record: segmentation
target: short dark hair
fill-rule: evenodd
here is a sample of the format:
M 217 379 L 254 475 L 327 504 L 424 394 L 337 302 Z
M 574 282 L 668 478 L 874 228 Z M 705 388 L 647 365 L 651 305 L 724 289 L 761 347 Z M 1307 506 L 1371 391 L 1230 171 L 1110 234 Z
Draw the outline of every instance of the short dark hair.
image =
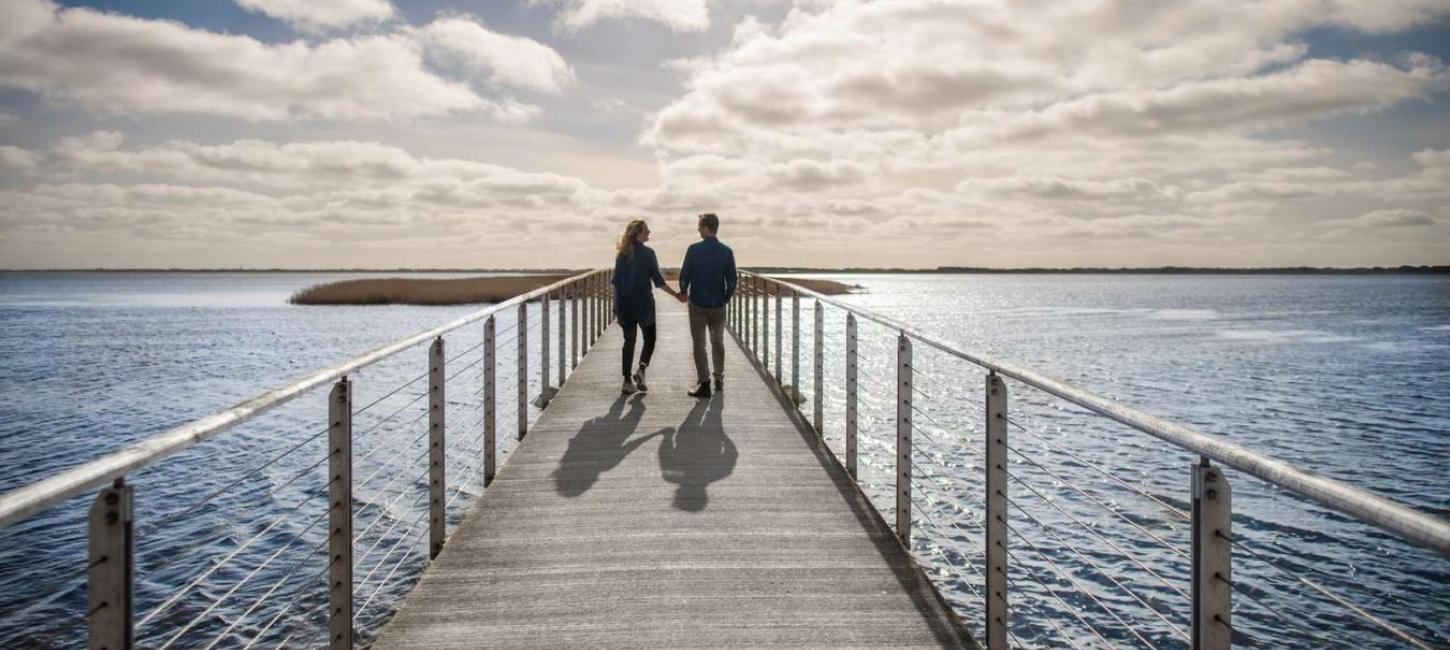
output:
M 719 228 L 719 219 L 717 215 L 713 213 L 705 213 L 698 216 L 698 224 L 704 226 L 712 233 L 718 232 Z

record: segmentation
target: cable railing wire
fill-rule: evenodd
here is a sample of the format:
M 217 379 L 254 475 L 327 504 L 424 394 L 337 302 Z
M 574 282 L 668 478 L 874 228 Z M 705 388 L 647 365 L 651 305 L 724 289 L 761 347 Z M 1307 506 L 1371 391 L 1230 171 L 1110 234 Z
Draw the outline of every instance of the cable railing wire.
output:
M 1422 641 L 1385 621 L 1345 598 L 1334 593 L 1325 587 L 1262 556 L 1250 547 L 1237 539 L 1225 536 L 1215 530 L 1215 536 L 1226 540 L 1236 548 L 1246 551 L 1256 559 L 1286 576 L 1301 583 L 1359 616 L 1363 620 L 1374 625 L 1407 643 L 1422 650 L 1430 650 L 1429 646 Z
M 1189 514 L 1138 487 L 1122 479 L 1113 473 L 1090 462 L 1068 449 L 1051 441 L 1044 436 L 1027 428 L 1010 418 L 1005 418 L 1008 424 L 1059 452 L 1100 473 L 1130 490 L 1152 501 L 1185 521 L 1192 521 Z
M 239 589 L 246 584 L 273 561 L 311 530 L 329 512 L 325 511 L 319 517 L 315 518 L 302 530 L 293 535 L 286 544 L 276 550 L 260 564 L 219 597 L 215 601 L 177 631 L 167 642 L 160 646 L 160 650 L 168 648 L 184 636 L 186 632 L 203 620 L 222 603 Z
M 1082 521 L 1058 505 L 1031 485 L 1014 475 L 1008 474 L 1009 479 L 1026 488 L 1041 499 L 1046 504 L 1069 518 L 1095 537 L 1110 547 L 1124 558 L 1172 590 L 1191 601 L 1191 597 L 1179 587 L 1175 585 L 1156 571 L 1148 567 L 1131 554 L 1110 540 L 1088 524 Z
M 330 542 L 330 538 L 325 538 L 291 565 L 283 576 L 278 580 L 264 593 L 252 602 L 250 606 L 240 614 L 210 643 L 206 646 L 207 650 L 214 647 L 224 639 L 254 611 L 264 603 L 274 593 L 294 575 L 298 569 L 319 551 L 323 550 Z
M 135 630 L 141 631 L 148 622 L 180 600 L 184 595 L 221 568 L 292 514 L 321 494 L 319 491 L 304 498 L 275 518 L 266 527 L 233 550 L 160 605 L 149 612 L 135 624 Z M 159 565 L 148 569 L 148 573 L 157 574 L 175 562 L 190 556 L 190 552 L 204 545 L 214 543 L 229 536 L 225 534 L 197 541 L 183 550 L 168 552 L 170 557 Z
M 315 589 L 326 585 L 317 581 L 333 567 L 335 560 L 331 560 L 323 566 L 322 570 L 312 575 L 310 579 L 299 583 L 293 591 L 293 598 L 272 617 L 253 637 L 242 649 L 250 648 L 288 612 L 309 593 L 308 587 Z M 285 648 L 285 643 L 278 645 Z M 317 611 L 315 606 L 312 611 Z
M 155 520 L 140 527 L 135 532 L 135 536 L 144 536 L 184 516 L 192 513 L 220 495 L 228 492 L 245 480 L 272 465 L 328 432 L 328 427 L 321 430 L 261 464 L 243 472 L 230 482 L 194 503 L 180 510 L 158 516 Z
M 1090 590 L 1085 588 L 1065 570 L 1028 538 L 1008 524 L 1007 529 L 1025 543 L 1041 557 L 1047 564 L 1051 566 L 1080 594 L 1085 596 L 1120 624 L 1131 634 L 1149 648 L 1155 648 L 1154 644 L 1141 635 L 1134 627 L 1122 619 L 1116 611 L 1106 605 L 1095 595 Z M 1014 562 L 1018 561 L 1009 549 L 1008 553 Z
M 1056 541 L 1060 547 L 1068 550 L 1076 555 L 1124 593 L 1132 598 L 1166 624 L 1175 633 L 1182 638 L 1191 642 L 1190 635 L 1179 626 L 1171 621 L 1159 611 L 1135 592 L 1119 581 L 1079 549 L 1065 540 L 1039 519 L 1016 503 L 1010 504 Z
M 1056 473 L 1032 459 L 1021 451 L 1010 446 L 1006 446 L 1007 450 L 1015 454 L 1024 461 L 1047 474 L 1074 492 L 1082 496 L 1142 533 L 1165 549 L 1178 556 L 1185 561 L 1191 561 L 1191 557 L 1186 553 L 1116 510 L 1082 490 Z

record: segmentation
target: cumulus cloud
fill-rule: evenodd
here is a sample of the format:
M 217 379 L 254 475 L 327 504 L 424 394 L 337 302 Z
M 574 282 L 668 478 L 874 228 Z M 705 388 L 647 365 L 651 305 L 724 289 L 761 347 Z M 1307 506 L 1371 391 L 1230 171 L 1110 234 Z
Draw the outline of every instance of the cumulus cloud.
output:
M 390 18 L 395 14 L 392 5 L 386 0 L 236 0 L 238 5 L 250 11 L 264 14 L 286 22 L 301 30 L 313 32 L 338 28 L 364 22 L 379 22 Z
M 425 69 L 421 45 L 405 34 L 374 35 L 307 43 L 266 44 L 249 37 L 196 30 L 176 22 L 140 19 L 85 9 L 63 9 L 45 0 L 14 0 L 6 10 L 12 20 L 0 30 L 0 85 L 38 91 L 53 101 L 73 103 L 104 114 L 184 113 L 269 121 L 311 118 L 339 120 L 387 120 L 460 113 L 482 113 L 507 122 L 528 119 L 537 109 L 514 100 L 482 98 L 463 83 L 443 78 Z
M 573 72 L 561 56 L 550 47 L 531 39 L 494 32 L 475 20 L 462 17 L 450 17 L 437 20 L 417 30 L 419 38 L 436 58 L 465 68 L 495 84 L 558 94 L 574 77 Z
M 1277 130 L 1439 97 L 1450 87 L 1450 70 L 1436 58 L 1414 52 L 1343 60 L 1311 58 L 1302 34 L 1322 27 L 1379 33 L 1420 25 L 1445 17 L 1450 7 L 1417 0 L 1393 3 L 1378 13 L 1355 3 L 1214 1 L 1139 3 L 906 0 L 883 2 L 840 0 L 797 7 L 777 26 L 746 18 L 723 51 L 670 65 L 685 77 L 685 93 L 655 114 L 640 138 L 661 160 L 661 174 L 675 191 L 713 192 L 726 204 L 762 205 L 769 214 L 839 217 L 851 206 L 870 206 L 884 258 L 900 232 L 968 232 L 995 223 L 972 238 L 994 238 L 1015 255 L 1082 250 L 1083 241 L 1104 246 L 1092 255 L 1123 255 L 1135 241 L 1154 241 L 1164 264 L 1189 251 L 1205 263 L 1235 263 L 1241 249 L 1272 256 L 1264 241 L 1291 238 L 1298 223 L 1354 218 L 1376 209 L 1422 211 L 1450 193 L 1450 166 L 1442 151 L 1420 152 L 1414 174 L 1386 177 L 1311 141 L 1274 137 Z
M 575 32 L 607 19 L 633 18 L 657 22 L 676 32 L 698 32 L 709 28 L 707 0 L 530 0 L 535 4 L 549 4 L 562 8 L 557 22 L 566 31 Z

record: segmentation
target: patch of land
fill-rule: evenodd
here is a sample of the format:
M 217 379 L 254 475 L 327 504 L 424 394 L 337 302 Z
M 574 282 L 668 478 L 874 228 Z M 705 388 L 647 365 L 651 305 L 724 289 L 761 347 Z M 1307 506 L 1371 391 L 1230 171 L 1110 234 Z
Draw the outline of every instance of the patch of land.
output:
M 500 302 L 562 280 L 570 276 L 548 274 L 543 275 L 478 277 L 439 279 L 398 278 L 394 277 L 347 280 L 311 286 L 296 293 L 289 299 L 289 303 L 301 305 L 375 305 L 398 304 L 434 306 Z
M 311 286 L 296 293 L 289 299 L 289 303 L 301 305 L 377 305 L 400 304 L 433 306 L 490 303 L 498 303 L 568 278 L 570 274 L 541 274 L 537 275 L 428 279 L 388 277 L 347 280 Z M 848 293 L 854 287 L 843 283 L 821 279 L 790 279 L 793 283 L 828 296 Z M 671 271 L 664 274 L 672 285 L 678 278 L 677 272 Z

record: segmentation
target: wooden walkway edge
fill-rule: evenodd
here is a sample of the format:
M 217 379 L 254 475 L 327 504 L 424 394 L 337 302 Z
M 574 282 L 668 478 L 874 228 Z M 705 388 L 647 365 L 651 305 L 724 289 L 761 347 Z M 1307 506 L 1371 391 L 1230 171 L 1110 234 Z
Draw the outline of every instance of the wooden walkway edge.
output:
M 685 307 L 660 296 L 657 345 L 647 395 L 619 396 L 621 331 L 613 326 L 580 364 L 446 544 L 372 647 L 382 649 L 565 647 L 975 647 L 962 625 L 823 444 L 736 343 L 726 341 L 726 390 L 706 401 L 685 396 L 694 377 Z

